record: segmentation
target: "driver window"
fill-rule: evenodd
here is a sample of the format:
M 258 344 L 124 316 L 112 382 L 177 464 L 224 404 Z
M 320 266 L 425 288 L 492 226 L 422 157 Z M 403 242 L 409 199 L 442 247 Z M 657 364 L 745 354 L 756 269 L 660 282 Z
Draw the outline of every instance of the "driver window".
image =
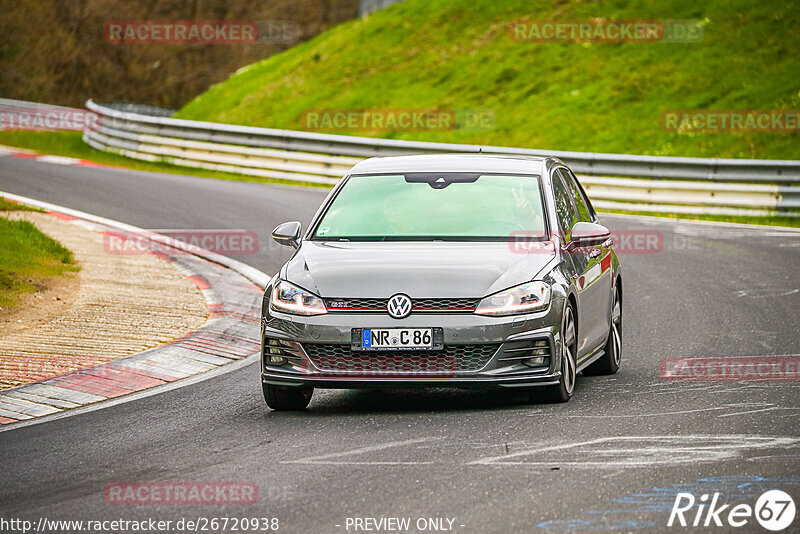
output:
M 562 237 L 562 242 L 566 243 L 570 241 L 571 228 L 578 220 L 578 214 L 573 203 L 570 192 L 565 185 L 559 172 L 555 171 L 552 175 L 552 180 L 555 203 L 556 212 L 558 220 L 559 232 Z
M 580 217 L 580 221 L 589 222 L 594 222 L 591 209 L 589 207 L 588 201 L 585 197 L 573 174 L 565 169 L 561 168 L 558 172 L 561 174 L 565 184 L 571 189 L 572 195 Z

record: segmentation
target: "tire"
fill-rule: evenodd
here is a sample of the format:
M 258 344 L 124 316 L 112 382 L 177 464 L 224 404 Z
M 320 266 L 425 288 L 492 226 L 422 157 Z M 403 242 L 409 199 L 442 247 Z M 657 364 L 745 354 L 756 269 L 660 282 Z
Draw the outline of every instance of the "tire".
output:
M 309 387 L 296 387 L 278 386 L 262 383 L 262 387 L 264 398 L 268 407 L 274 410 L 281 411 L 297 411 L 304 410 L 308 405 L 313 394 L 313 388 Z
M 562 320 L 561 339 L 561 377 L 558 384 L 544 389 L 539 393 L 535 390 L 531 392 L 532 398 L 536 400 L 541 399 L 546 402 L 553 403 L 564 403 L 569 401 L 574 391 L 576 378 L 577 335 L 574 309 L 571 303 L 567 303 L 565 307 L 564 316 Z
M 619 289 L 614 292 L 614 300 L 612 308 L 611 324 L 606 344 L 604 348 L 604 355 L 599 359 L 583 370 L 583 374 L 587 376 L 610 375 L 617 373 L 621 362 L 622 336 L 622 304 L 620 296 Z

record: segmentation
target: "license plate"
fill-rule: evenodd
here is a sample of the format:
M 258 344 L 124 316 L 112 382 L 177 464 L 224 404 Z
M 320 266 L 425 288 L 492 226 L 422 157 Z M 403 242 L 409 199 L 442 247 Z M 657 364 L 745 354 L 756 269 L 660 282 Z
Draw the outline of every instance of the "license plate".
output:
M 428 328 L 366 328 L 362 329 L 354 329 L 352 339 L 354 350 L 433 350 L 442 348 L 440 329 Z

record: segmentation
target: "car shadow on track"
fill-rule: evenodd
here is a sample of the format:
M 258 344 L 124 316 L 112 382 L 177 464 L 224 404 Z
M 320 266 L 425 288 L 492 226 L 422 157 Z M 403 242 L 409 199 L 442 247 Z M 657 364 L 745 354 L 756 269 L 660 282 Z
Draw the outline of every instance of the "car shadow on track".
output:
M 361 414 L 378 413 L 450 412 L 492 410 L 515 410 L 529 406 L 557 408 L 564 405 L 550 405 L 536 396 L 531 398 L 527 392 L 515 390 L 473 390 L 434 388 L 419 390 L 399 388 L 348 390 L 317 390 L 311 403 L 305 412 L 308 415 Z M 269 411 L 267 415 L 278 415 L 286 412 Z

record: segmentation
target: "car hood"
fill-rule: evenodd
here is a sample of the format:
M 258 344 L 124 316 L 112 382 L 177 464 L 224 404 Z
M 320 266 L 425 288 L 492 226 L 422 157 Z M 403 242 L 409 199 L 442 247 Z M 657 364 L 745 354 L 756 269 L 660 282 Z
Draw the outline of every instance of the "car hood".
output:
M 534 279 L 553 258 L 552 252 L 525 253 L 515 249 L 513 243 L 416 242 L 325 242 L 305 241 L 283 269 L 282 278 L 326 298 L 387 298 L 397 293 L 404 293 L 413 298 L 447 298 L 482 297 Z

